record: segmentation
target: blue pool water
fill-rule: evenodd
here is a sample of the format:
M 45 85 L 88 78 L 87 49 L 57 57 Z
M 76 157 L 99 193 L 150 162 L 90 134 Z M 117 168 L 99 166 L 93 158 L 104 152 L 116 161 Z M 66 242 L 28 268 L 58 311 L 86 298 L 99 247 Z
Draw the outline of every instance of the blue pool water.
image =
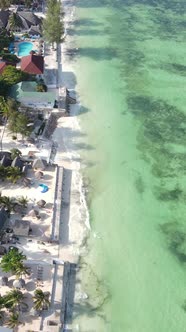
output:
M 33 48 L 33 43 L 29 42 L 23 42 L 19 44 L 18 49 L 18 56 L 24 56 L 29 55 L 29 53 Z

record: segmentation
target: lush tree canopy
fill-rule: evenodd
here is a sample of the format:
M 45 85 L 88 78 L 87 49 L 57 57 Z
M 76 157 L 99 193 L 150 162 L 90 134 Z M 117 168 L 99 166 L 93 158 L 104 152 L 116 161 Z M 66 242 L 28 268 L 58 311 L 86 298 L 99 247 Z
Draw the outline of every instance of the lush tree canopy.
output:
M 64 32 L 64 26 L 62 18 L 61 5 L 59 1 L 57 0 L 49 0 L 47 3 L 47 13 L 46 17 L 43 21 L 43 33 L 44 37 L 48 42 L 52 44 L 55 43 L 59 44 L 62 40 L 62 39 Z
M 13 66 L 7 66 L 4 70 L 2 74 L 3 79 L 7 82 L 10 86 L 25 80 L 27 80 L 29 75 L 28 74 L 23 72 L 20 70 L 19 70 Z
M 3 256 L 0 265 L 1 267 L 4 272 L 10 272 L 15 273 L 16 271 L 16 269 L 19 264 L 23 264 L 23 260 L 27 259 L 26 258 L 26 256 L 22 253 L 16 250 L 17 249 L 13 249 L 8 252 L 8 253 Z
M 5 9 L 9 8 L 10 4 L 11 4 L 11 0 L 0 0 L 0 7 L 1 9 Z

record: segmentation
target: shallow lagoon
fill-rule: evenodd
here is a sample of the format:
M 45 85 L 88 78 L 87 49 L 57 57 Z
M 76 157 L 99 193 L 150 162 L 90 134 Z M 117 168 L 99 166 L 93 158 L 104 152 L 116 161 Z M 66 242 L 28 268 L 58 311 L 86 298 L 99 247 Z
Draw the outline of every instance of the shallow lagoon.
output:
M 186 81 L 185 52 L 185 1 L 116 1 L 103 0 L 99 1 L 81 0 L 76 2 L 77 6 L 75 28 L 71 32 L 74 36 L 75 45 L 79 48 L 74 65 L 77 82 L 77 90 L 80 96 L 81 108 L 79 119 L 84 134 L 81 155 L 84 160 L 82 165 L 84 176 L 89 188 L 88 200 L 90 211 L 92 233 L 88 243 L 88 252 L 83 259 L 79 278 L 84 279 L 84 290 L 90 296 L 75 312 L 75 322 L 81 331 L 154 332 L 183 332 L 186 325 L 186 291 L 185 287 L 186 273 L 186 216 L 185 163 L 186 119 L 185 107 L 186 101 L 185 85 Z

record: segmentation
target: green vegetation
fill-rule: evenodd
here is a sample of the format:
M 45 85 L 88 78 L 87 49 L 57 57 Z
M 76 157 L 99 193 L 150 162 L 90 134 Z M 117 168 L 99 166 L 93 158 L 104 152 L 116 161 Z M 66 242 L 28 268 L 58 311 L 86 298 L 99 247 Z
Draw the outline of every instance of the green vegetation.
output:
M 16 271 L 18 266 L 20 267 L 22 263 L 22 266 L 24 266 L 23 261 L 24 259 L 25 261 L 26 257 L 23 253 L 16 250 L 17 249 L 13 249 L 11 250 L 3 256 L 0 265 L 1 269 L 5 272 L 11 272 L 12 274 L 16 274 Z
M 7 326 L 12 329 L 16 328 L 17 326 L 21 324 L 21 322 L 19 320 L 19 313 L 15 312 L 14 312 L 10 315 L 9 320 L 7 323 Z
M 22 135 L 22 137 L 27 137 L 31 133 L 32 127 L 28 126 L 29 122 L 29 119 L 27 115 L 19 112 L 12 112 L 10 116 L 8 122 L 8 128 L 11 133 L 16 135 L 16 137 L 18 133 Z
M 36 91 L 39 92 L 47 92 L 47 86 L 46 85 L 42 83 L 38 83 L 36 87 Z
M 0 207 L 4 207 L 9 213 L 13 211 L 16 211 L 18 206 L 22 209 L 26 209 L 28 204 L 28 200 L 27 197 L 21 196 L 15 199 L 8 196 L 2 196 L 0 191 Z
M 20 62 L 20 60 L 15 54 L 5 53 L 2 55 L 2 60 L 7 61 L 10 63 L 16 64 L 16 63 Z
M 59 44 L 62 41 L 64 32 L 64 24 L 62 20 L 61 19 L 61 10 L 60 6 L 61 6 L 60 2 L 57 0 L 48 0 L 47 5 L 47 12 L 46 17 L 43 21 L 43 27 L 42 25 L 43 30 L 43 34 L 46 41 L 47 41 L 53 45 L 55 43 Z
M 0 31 L 0 55 L 4 54 L 4 52 L 8 47 L 11 41 L 12 42 L 14 40 L 13 36 L 10 36 L 6 30 L 7 29 L 2 28 Z M 0 8 L 2 9 L 1 5 Z M 7 51 L 8 53 L 8 48 Z
M 9 0 L 0 0 L 0 7 L 1 9 L 5 9 L 9 8 L 9 7 L 11 3 L 11 1 Z
M 47 308 L 48 309 L 50 305 L 49 296 L 49 294 L 48 293 L 44 293 L 41 289 L 36 289 L 34 293 L 34 298 L 33 296 L 34 304 L 34 308 L 39 311 L 45 309 L 43 308 Z
M 22 171 L 17 167 L 9 166 L 10 167 L 6 167 L 4 171 L 5 171 L 5 178 L 15 184 L 23 175 Z
M 2 74 L 2 76 L 5 81 L 10 86 L 11 86 L 20 82 L 23 81 L 27 80 L 29 76 L 29 74 L 25 73 L 18 69 L 13 66 L 7 66 L 4 70 Z
M 13 159 L 22 155 L 22 153 L 19 149 L 15 148 L 13 148 L 10 150 L 11 154 L 11 158 Z
M 18 305 L 19 306 L 23 301 L 24 297 L 23 293 L 19 290 L 15 289 L 13 289 L 5 295 L 4 299 L 5 303 L 5 307 L 7 308 L 16 309 Z
M 10 16 L 9 17 L 9 22 L 10 30 L 15 31 L 17 29 L 22 27 L 22 22 L 20 18 L 17 14 L 17 13 L 12 12 Z

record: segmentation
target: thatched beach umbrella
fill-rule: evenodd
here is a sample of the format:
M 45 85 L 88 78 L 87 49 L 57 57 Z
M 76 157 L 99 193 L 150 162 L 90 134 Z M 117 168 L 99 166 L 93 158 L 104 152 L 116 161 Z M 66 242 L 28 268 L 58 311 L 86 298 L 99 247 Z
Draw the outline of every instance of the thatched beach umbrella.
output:
M 40 199 L 37 203 L 38 206 L 42 208 L 46 205 L 46 201 L 41 199 L 41 201 Z
M 32 168 L 40 170 L 44 170 L 47 165 L 47 162 L 44 160 L 40 158 L 36 158 L 33 162 Z
M 29 187 L 31 184 L 31 180 L 25 177 L 24 179 L 23 177 L 23 183 L 25 187 Z
M 28 214 L 29 216 L 37 218 L 39 215 L 39 211 L 38 211 L 34 209 L 30 210 L 30 212 Z
M 38 172 L 35 172 L 35 175 L 36 179 L 40 179 L 43 178 L 44 174 L 44 173 L 40 171 L 36 171 Z
M 17 167 L 22 170 L 23 166 L 24 166 L 24 162 L 19 158 L 21 157 L 18 157 L 14 158 L 14 160 L 12 162 L 11 166 L 13 167 Z
M 7 251 L 5 247 L 4 246 L 0 246 L 0 254 L 2 257 L 5 253 L 6 254 Z
M 3 286 L 7 286 L 8 284 L 8 277 L 5 276 L 1 278 L 0 281 L 0 285 Z
M 20 280 L 16 280 L 13 282 L 13 286 L 18 289 L 25 288 L 25 283 L 24 279 L 18 279 Z

